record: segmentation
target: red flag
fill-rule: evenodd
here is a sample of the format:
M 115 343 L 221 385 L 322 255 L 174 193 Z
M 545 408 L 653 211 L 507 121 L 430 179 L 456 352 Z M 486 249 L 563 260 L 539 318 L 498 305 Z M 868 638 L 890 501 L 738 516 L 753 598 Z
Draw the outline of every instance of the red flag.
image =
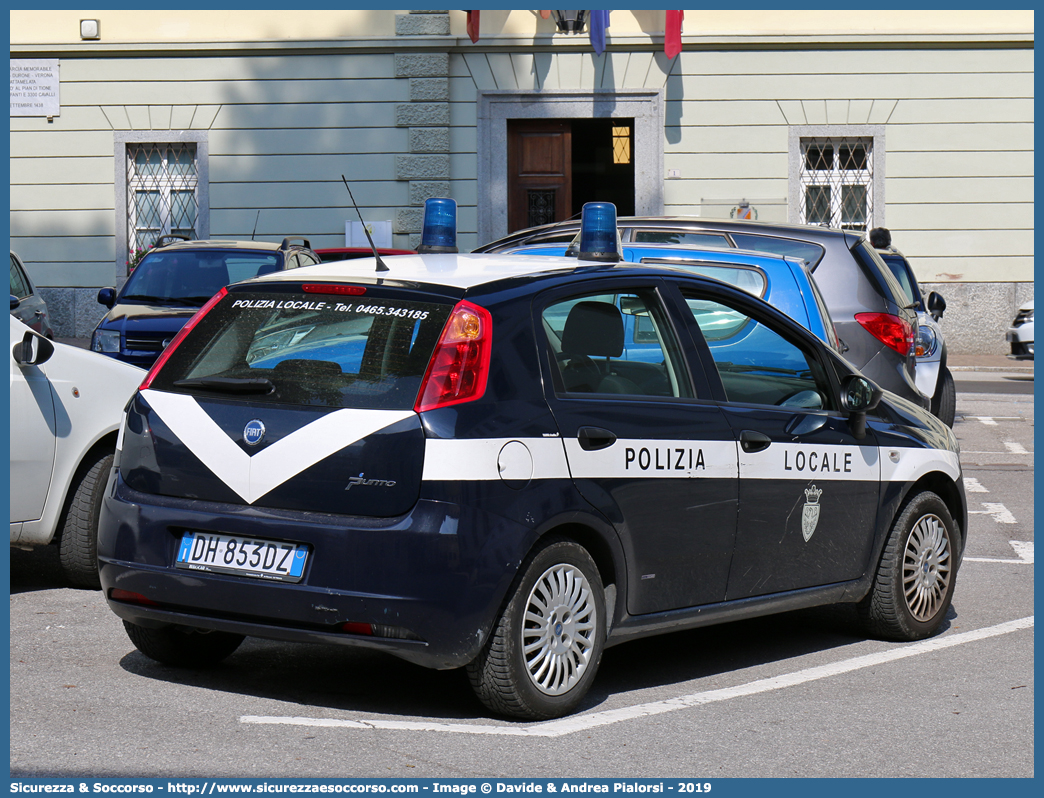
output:
M 545 20 L 549 18 L 551 13 L 550 10 L 541 10 L 538 12 L 541 18 Z
M 680 10 L 666 10 L 665 15 L 665 53 L 668 58 L 674 58 L 682 49 L 681 41 L 682 23 L 684 16 L 684 11 Z
M 466 10 L 467 19 L 466 30 L 473 44 L 479 40 L 480 28 L 480 11 L 476 10 Z

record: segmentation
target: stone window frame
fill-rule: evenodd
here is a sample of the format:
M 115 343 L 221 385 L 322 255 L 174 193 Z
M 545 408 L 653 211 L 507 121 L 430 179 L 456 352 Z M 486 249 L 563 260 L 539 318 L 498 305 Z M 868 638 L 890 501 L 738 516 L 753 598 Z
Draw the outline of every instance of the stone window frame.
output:
M 886 227 L 885 179 L 886 175 L 886 145 L 884 125 L 793 125 L 788 128 L 788 223 L 801 224 L 803 202 L 801 172 L 802 157 L 801 141 L 807 138 L 869 138 L 873 140 L 872 157 L 872 201 L 873 213 L 867 227 Z
M 664 208 L 664 92 L 657 90 L 589 90 L 533 91 L 489 90 L 479 92 L 477 124 L 477 230 L 479 243 L 484 244 L 508 234 L 507 205 L 508 200 L 507 119 L 553 119 L 634 118 L 635 215 L 661 216 Z
M 209 176 L 209 139 L 207 131 L 195 131 L 151 130 L 147 131 L 114 131 L 115 209 L 115 257 L 116 273 L 119 279 L 126 277 L 126 263 L 129 257 L 128 199 L 127 144 L 141 144 L 194 143 L 196 147 L 197 189 L 197 234 L 201 240 L 210 237 Z

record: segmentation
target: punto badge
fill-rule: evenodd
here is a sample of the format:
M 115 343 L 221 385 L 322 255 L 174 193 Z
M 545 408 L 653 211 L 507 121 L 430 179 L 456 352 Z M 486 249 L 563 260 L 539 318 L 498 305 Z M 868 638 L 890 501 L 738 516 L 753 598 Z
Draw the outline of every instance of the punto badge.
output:
M 810 539 L 817 527 L 820 516 L 820 508 L 819 499 L 824 490 L 817 488 L 814 484 L 804 490 L 807 500 L 802 511 L 802 531 L 803 537 L 806 542 Z

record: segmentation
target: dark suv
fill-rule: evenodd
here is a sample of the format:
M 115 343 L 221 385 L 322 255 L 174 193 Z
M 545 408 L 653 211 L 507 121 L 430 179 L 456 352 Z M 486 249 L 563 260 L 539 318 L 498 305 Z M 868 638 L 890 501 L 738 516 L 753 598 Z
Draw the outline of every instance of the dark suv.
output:
M 180 236 L 163 236 L 134 269 L 120 292 L 112 288 L 100 289 L 97 300 L 109 309 L 92 334 L 91 345 L 92 350 L 147 369 L 188 320 L 205 302 L 226 285 L 269 273 L 318 264 L 322 260 L 311 248 L 308 239 L 285 237 L 281 243 L 254 241 L 217 240 L 187 240 Z
M 799 257 L 808 264 L 828 306 L 844 351 L 844 357 L 883 388 L 927 409 L 931 399 L 918 390 L 915 380 L 914 342 L 917 335 L 917 315 L 891 271 L 861 233 L 808 225 L 680 217 L 622 217 L 617 220 L 621 243 L 741 248 Z M 519 231 L 474 250 L 481 253 L 513 251 L 524 245 L 572 241 L 580 228 L 578 219 Z

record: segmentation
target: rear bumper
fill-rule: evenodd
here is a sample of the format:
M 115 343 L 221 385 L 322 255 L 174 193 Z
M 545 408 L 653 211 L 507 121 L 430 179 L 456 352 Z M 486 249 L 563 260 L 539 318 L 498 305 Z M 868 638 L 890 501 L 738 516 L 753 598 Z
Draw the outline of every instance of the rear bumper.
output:
M 453 504 L 422 499 L 409 514 L 387 520 L 281 511 L 154 496 L 133 491 L 117 477 L 111 482 L 103 504 L 98 547 L 101 586 L 111 609 L 121 618 L 143 626 L 181 625 L 280 640 L 320 642 L 376 648 L 429 668 L 462 667 L 474 658 L 485 641 L 530 536 L 528 530 L 501 518 Z M 223 534 L 306 543 L 311 551 L 301 582 L 274 582 L 246 576 L 185 570 L 173 566 L 178 542 L 185 528 L 209 530 Z M 391 629 L 392 638 L 344 632 L 344 623 L 369 624 Z M 112 600 L 113 587 L 139 594 L 155 605 Z

